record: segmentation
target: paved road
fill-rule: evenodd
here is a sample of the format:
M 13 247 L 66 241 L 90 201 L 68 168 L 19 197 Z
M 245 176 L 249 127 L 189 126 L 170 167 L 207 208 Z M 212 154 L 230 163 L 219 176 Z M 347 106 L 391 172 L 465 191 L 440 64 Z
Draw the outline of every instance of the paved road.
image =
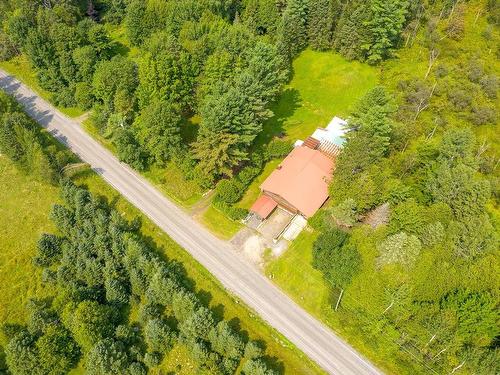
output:
M 296 304 L 262 274 L 239 257 L 229 244 L 215 237 L 159 192 L 133 170 L 119 161 L 107 150 L 92 138 L 74 121 L 66 117 L 24 85 L 0 70 L 0 88 L 12 95 L 26 108 L 27 113 L 44 127 L 56 138 L 85 161 L 112 186 L 153 221 L 207 269 L 229 290 L 239 297 L 265 320 L 329 373 L 341 375 L 363 375 L 382 374 L 376 368 L 321 323 L 306 312 Z

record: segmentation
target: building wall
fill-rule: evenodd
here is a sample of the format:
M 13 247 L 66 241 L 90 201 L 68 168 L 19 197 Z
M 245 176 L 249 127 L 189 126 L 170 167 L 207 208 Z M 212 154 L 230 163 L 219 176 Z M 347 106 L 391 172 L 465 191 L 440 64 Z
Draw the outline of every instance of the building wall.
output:
M 296 214 L 300 213 L 298 209 L 296 208 L 286 200 L 280 196 L 269 191 L 263 190 L 263 194 L 264 194 L 270 197 L 275 200 L 278 204 L 280 206 L 292 213 Z

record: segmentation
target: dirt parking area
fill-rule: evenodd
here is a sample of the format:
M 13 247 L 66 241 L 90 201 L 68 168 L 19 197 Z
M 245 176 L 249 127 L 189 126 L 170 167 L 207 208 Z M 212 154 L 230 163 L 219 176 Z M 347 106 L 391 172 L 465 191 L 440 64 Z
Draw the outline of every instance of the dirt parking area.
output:
M 265 221 L 261 223 L 257 230 L 267 242 L 271 242 L 280 235 L 290 222 L 294 215 L 287 211 L 278 207 Z

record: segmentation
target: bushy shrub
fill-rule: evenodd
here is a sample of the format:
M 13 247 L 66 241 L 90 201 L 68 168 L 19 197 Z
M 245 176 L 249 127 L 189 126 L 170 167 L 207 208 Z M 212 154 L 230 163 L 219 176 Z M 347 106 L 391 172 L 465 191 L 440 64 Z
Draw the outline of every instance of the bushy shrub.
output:
M 341 225 L 348 227 L 352 227 L 356 223 L 357 219 L 356 207 L 356 203 L 353 198 L 348 198 L 339 204 L 331 208 L 330 212 L 340 226 Z
M 161 362 L 162 358 L 161 354 L 156 352 L 152 352 L 152 353 L 149 352 L 145 354 L 144 358 L 144 362 L 149 368 L 153 368 L 158 366 Z
M 66 107 L 72 107 L 76 105 L 75 96 L 75 88 L 73 87 L 61 87 L 53 96 L 53 100 L 56 105 Z
M 314 229 L 320 232 L 326 231 L 326 230 L 330 229 L 332 225 L 332 221 L 330 220 L 331 216 L 326 210 L 322 209 L 320 209 L 308 220 L 308 224 Z
M 113 138 L 113 142 L 117 148 L 117 152 L 119 160 L 124 162 L 130 165 L 137 170 L 142 171 L 147 167 L 146 158 L 141 150 L 140 146 L 135 138 L 131 132 L 127 129 L 123 129 L 116 132 Z
M 381 243 L 377 247 L 380 253 L 378 260 L 378 265 L 384 265 L 393 263 L 397 263 L 407 267 L 413 266 L 421 250 L 421 241 L 414 235 L 409 235 L 404 232 L 398 233 L 388 237 Z
M 237 202 L 241 197 L 243 193 L 243 188 L 238 182 L 233 179 L 231 180 L 225 179 L 218 182 L 216 189 L 216 194 L 215 199 L 221 202 L 232 204 Z
M 424 246 L 431 247 L 436 245 L 440 243 L 444 239 L 445 233 L 445 229 L 441 222 L 437 221 L 429 224 L 426 226 L 421 236 L 421 239 Z
M 359 270 L 361 263 L 361 257 L 356 247 L 349 243 L 347 234 L 337 229 L 331 229 L 320 234 L 313 245 L 313 267 L 321 271 L 324 277 L 333 287 L 342 288 L 346 287 L 354 276 Z
M 158 352 L 164 354 L 171 350 L 175 341 L 175 332 L 170 328 L 165 320 L 156 318 L 148 321 L 144 329 L 144 337 L 149 351 Z
M 496 99 L 499 85 L 498 78 L 496 75 L 492 74 L 493 75 L 486 75 L 481 78 L 479 82 L 483 90 L 487 97 L 491 99 Z
M 92 88 L 90 84 L 86 82 L 80 82 L 76 84 L 74 98 L 76 103 L 78 107 L 84 110 L 88 110 L 92 107 L 94 99 L 92 92 Z
M 458 88 L 452 88 L 448 93 L 448 98 L 457 110 L 465 110 L 470 107 L 471 103 L 472 103 L 472 99 L 468 92 L 462 89 Z
M 293 144 L 289 141 L 287 140 L 273 139 L 268 145 L 266 151 L 266 155 L 269 160 L 271 159 L 275 159 L 283 157 L 289 154 L 293 148 Z
M 196 162 L 193 158 L 190 152 L 184 149 L 182 149 L 175 153 L 172 157 L 172 161 L 181 171 L 183 175 L 186 180 L 197 180 L 197 175 L 195 172 Z M 200 186 L 204 185 L 200 183 Z
M 214 201 L 213 204 L 216 208 L 223 212 L 229 217 L 233 220 L 238 221 L 244 219 L 248 214 L 248 210 L 244 209 L 245 208 L 235 207 L 230 205 L 224 202 L 218 201 Z
M 4 32 L 0 31 L 0 61 L 5 61 L 10 59 L 14 57 L 18 52 L 16 48 L 16 47 L 12 41 Z
M 492 124 L 496 123 L 497 115 L 495 108 L 486 106 L 476 106 L 472 108 L 471 121 L 476 125 L 482 125 L 490 123 Z
M 257 175 L 261 172 L 261 168 L 259 167 L 253 166 L 249 166 L 244 168 L 243 168 L 237 176 L 237 177 L 241 184 L 245 187 L 249 186 L 250 184 Z

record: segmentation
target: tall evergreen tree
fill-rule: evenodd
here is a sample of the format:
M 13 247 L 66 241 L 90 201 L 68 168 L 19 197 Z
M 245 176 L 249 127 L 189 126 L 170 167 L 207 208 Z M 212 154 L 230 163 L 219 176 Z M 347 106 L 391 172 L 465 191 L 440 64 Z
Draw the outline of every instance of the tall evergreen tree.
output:
M 308 36 L 309 44 L 313 49 L 323 51 L 331 48 L 332 46 L 333 34 L 337 20 L 341 12 L 342 8 L 340 0 L 309 0 L 308 31 Z
M 162 164 L 169 160 L 175 152 L 179 150 L 181 146 L 180 128 L 182 119 L 175 105 L 164 101 L 157 101 L 144 108 L 141 115 L 134 124 L 137 138 L 142 147 L 147 151 L 156 162 Z
M 345 57 L 350 60 L 357 59 L 363 59 L 363 56 L 360 51 L 361 46 L 368 42 L 368 38 L 367 31 L 364 25 L 369 19 L 369 10 L 363 0 L 354 0 L 347 3 L 345 6 L 335 31 L 333 43 L 335 49 Z
M 146 43 L 147 52 L 139 65 L 139 74 L 138 101 L 141 108 L 146 107 L 151 101 L 156 100 L 176 102 L 181 108 L 185 110 L 189 109 L 192 105 L 195 80 L 198 74 L 198 69 L 196 65 L 189 54 L 182 50 L 176 39 L 164 33 L 159 33 L 153 35 Z
M 408 0 L 371 0 L 371 15 L 370 20 L 366 23 L 370 36 L 370 43 L 361 45 L 361 48 L 365 54 L 369 63 L 375 64 L 386 58 L 390 57 L 400 39 L 406 19 L 407 10 L 409 5 Z
M 129 40 L 133 45 L 140 45 L 145 39 L 149 34 L 150 30 L 146 26 L 145 22 L 146 10 L 146 6 L 147 2 L 140 0 L 133 0 L 128 3 L 124 22 L 125 22 L 126 33 Z
M 299 54 L 307 45 L 307 39 L 308 35 L 307 30 L 307 22 L 309 7 L 309 0 L 289 0 L 282 16 L 282 20 L 279 33 L 279 37 L 283 45 L 284 53 L 290 58 L 292 58 Z

